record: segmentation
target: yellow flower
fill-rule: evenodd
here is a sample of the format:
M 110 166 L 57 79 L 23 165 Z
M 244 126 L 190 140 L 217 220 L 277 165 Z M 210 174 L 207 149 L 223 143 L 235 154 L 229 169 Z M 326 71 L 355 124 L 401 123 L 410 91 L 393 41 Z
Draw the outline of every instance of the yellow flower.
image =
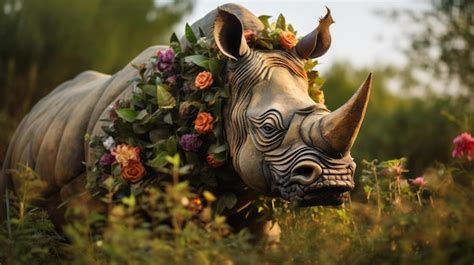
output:
M 111 153 L 115 158 L 116 161 L 120 164 L 122 168 L 127 166 L 128 165 L 130 161 L 140 161 L 140 148 L 138 147 L 134 147 L 126 144 L 122 144 L 120 145 L 119 145 L 113 149 L 112 149 Z

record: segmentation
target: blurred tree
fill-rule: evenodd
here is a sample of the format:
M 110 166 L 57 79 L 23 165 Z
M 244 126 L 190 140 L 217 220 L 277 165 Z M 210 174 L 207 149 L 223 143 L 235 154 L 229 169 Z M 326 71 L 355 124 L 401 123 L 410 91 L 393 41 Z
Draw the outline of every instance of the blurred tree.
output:
M 59 84 L 85 70 L 91 69 L 107 73 L 113 73 L 122 67 L 142 50 L 153 44 L 166 44 L 174 25 L 179 22 L 185 13 L 192 9 L 192 0 L 169 0 L 164 4 L 157 0 L 83 0 L 79 1 L 69 0 L 0 0 L 0 122 L 2 129 L 13 128 L 37 100 L 42 97 Z M 10 131 L 2 131 L 0 135 L 0 161 L 2 160 Z
M 422 12 L 409 10 L 393 10 L 390 17 L 399 22 L 406 18 L 405 25 L 409 25 L 407 29 L 409 45 L 405 51 L 410 63 L 411 69 L 421 69 L 430 74 L 430 84 L 443 84 L 447 87 L 455 88 L 455 92 L 474 93 L 474 1 L 470 0 L 429 0 L 429 7 Z

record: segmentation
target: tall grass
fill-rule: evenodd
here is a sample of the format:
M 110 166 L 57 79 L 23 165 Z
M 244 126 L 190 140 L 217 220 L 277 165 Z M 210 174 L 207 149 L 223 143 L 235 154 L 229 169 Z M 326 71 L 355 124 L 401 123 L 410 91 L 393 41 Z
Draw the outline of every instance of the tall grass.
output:
M 406 179 L 403 159 L 382 162 L 372 161 L 363 163 L 363 174 L 358 178 L 359 194 L 354 194 L 353 200 L 340 207 L 293 208 L 291 204 L 274 199 L 267 206 L 271 207 L 273 219 L 281 229 L 280 239 L 275 242 L 262 237 L 256 244 L 248 230 L 234 232 L 226 223 L 224 217 L 211 215 L 212 194 L 208 196 L 210 205 L 201 208 L 191 207 L 192 203 L 184 198 L 192 198 L 186 183 L 167 184 L 161 189 L 148 189 L 144 200 L 132 196 L 123 198 L 121 205 L 107 202 L 109 209 L 107 214 L 80 215 L 82 208 L 74 207 L 76 220 L 64 227 L 64 235 L 57 234 L 43 211 L 32 206 L 36 193 L 42 185 L 33 172 L 26 168 L 15 173 L 17 178 L 25 180 L 16 195 L 9 193 L 11 219 L 1 227 L 0 240 L 0 262 L 7 264 L 41 263 L 109 264 L 369 264 L 470 264 L 474 259 L 474 213 L 471 206 L 473 199 L 473 167 L 472 162 L 457 160 L 448 165 L 439 164 L 426 170 L 423 176 L 424 183 Z M 146 209 L 148 218 L 144 220 L 137 209 Z M 114 189 L 111 182 L 110 193 Z

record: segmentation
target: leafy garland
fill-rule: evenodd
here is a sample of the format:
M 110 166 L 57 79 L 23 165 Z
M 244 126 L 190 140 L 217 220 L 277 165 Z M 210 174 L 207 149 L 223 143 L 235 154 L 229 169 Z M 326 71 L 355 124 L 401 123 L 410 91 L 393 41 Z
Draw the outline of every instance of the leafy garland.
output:
M 88 138 L 96 158 L 94 165 L 90 171 L 87 186 L 93 195 L 105 198 L 108 190 L 114 189 L 112 201 L 119 203 L 129 195 L 139 196 L 148 186 L 161 187 L 163 183 L 188 181 L 193 192 L 197 197 L 191 198 L 198 210 L 202 203 L 217 199 L 213 210 L 218 214 L 235 206 L 237 202 L 236 193 L 245 189 L 244 183 L 232 177 L 232 167 L 223 127 L 223 107 L 229 94 L 224 72 L 226 59 L 216 46 L 207 39 L 201 30 L 198 38 L 187 23 L 184 34 L 190 46 L 183 50 L 175 34 L 171 35 L 170 48 L 159 51 L 144 64 L 132 66 L 140 73 L 130 81 L 134 86 L 131 98 L 122 99 L 111 106 L 109 111 L 108 126 L 103 127 L 104 135 L 95 135 Z M 266 27 L 260 32 L 245 30 L 244 34 L 249 46 L 255 49 L 291 49 L 297 44 L 296 32 L 290 24 L 287 25 L 284 17 L 280 15 L 275 23 L 269 24 L 269 16 L 258 17 Z M 320 88 L 324 82 L 318 76 L 318 72 L 312 70 L 318 61 L 308 60 L 305 65 L 309 80 L 309 95 L 317 102 L 324 103 L 324 96 Z

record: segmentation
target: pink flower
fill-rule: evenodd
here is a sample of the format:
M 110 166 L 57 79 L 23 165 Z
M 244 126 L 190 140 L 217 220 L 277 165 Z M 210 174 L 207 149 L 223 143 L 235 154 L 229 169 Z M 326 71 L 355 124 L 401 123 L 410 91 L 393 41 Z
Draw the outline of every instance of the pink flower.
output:
M 412 185 L 422 187 L 420 186 L 424 186 L 427 182 L 426 182 L 423 177 L 418 177 L 414 179 L 415 180 L 411 179 L 409 180 Z
M 469 133 L 465 132 L 454 138 L 453 142 L 455 146 L 454 150 L 452 152 L 452 157 L 456 158 L 457 157 L 461 157 L 465 155 L 466 155 L 468 160 L 471 161 L 474 157 L 474 139 Z

